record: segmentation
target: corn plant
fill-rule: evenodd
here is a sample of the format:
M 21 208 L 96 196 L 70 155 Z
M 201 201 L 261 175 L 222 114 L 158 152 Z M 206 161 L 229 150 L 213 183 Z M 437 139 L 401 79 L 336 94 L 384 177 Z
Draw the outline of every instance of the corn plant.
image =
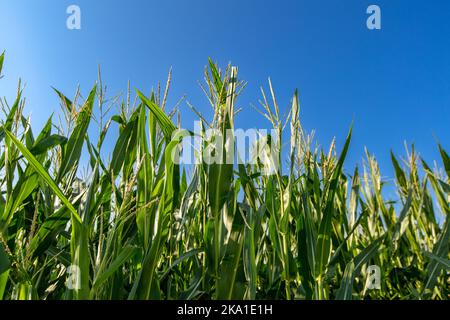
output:
M 202 88 L 213 111 L 213 117 L 209 122 L 193 107 L 201 122 L 200 144 L 195 156 L 201 161 L 189 166 L 180 165 L 173 157 L 180 152 L 180 141 L 185 137 L 199 134 L 184 130 L 173 119 L 178 110 L 166 112 L 170 76 L 162 95 L 159 89 L 147 95 L 137 90 L 134 104 L 130 90 L 124 101 L 114 101 L 120 111 L 112 115 L 100 79 L 84 100 L 79 91 L 73 99 L 54 89 L 61 102 L 63 116 L 59 124 L 51 116 L 38 134 L 34 133 L 30 120 L 24 115 L 25 99 L 20 82 L 16 98 L 11 105 L 4 98 L 1 102 L 3 114 L 0 130 L 0 299 L 43 300 L 79 299 L 238 299 L 450 299 L 449 259 L 450 227 L 450 157 L 440 145 L 441 167 L 432 168 L 410 147 L 404 160 L 392 154 L 397 200 L 387 200 L 383 193 L 388 182 L 383 180 L 375 157 L 367 151 L 362 167 L 348 173 L 344 162 L 351 143 L 352 129 L 339 152 L 334 140 L 326 150 L 317 145 L 312 134 L 305 133 L 301 125 L 298 92 L 294 93 L 288 115 L 281 116 L 273 85 L 269 82 L 269 96 L 262 90 L 261 108 L 257 109 L 273 128 L 271 136 L 262 137 L 275 151 L 269 159 L 282 164 L 266 175 L 267 163 L 235 164 L 224 161 L 209 163 L 201 157 L 209 151 L 223 161 L 236 148 L 234 135 L 219 140 L 223 133 L 235 129 L 236 102 L 245 84 L 237 78 L 237 68 L 229 67 L 222 71 L 210 60 L 205 72 L 205 84 Z M 112 125 L 119 129 L 112 149 L 103 144 Z M 379 282 L 374 286 L 371 280 L 373 270 L 378 272 Z M 100 133 L 94 137 L 88 129 L 97 124 Z M 286 135 L 291 139 L 287 149 L 280 143 Z M 87 166 L 86 174 L 81 178 L 81 166 Z M 0 57 L 0 75 L 4 58 L 3 53 Z

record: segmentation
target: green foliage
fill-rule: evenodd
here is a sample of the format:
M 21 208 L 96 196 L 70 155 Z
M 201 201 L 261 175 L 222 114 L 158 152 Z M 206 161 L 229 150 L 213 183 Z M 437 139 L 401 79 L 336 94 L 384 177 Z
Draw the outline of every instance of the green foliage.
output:
M 84 102 L 79 103 L 80 93 L 72 101 L 55 88 L 67 123 L 57 126 L 50 118 L 36 139 L 28 120 L 23 115 L 24 101 L 20 84 L 16 100 L 11 106 L 3 105 L 5 115 L 0 128 L 0 299 L 347 299 L 449 299 L 450 187 L 450 159 L 442 146 L 438 146 L 442 162 L 442 170 L 433 170 L 412 150 L 404 161 L 391 154 L 398 194 L 396 202 L 384 197 L 385 185 L 374 157 L 368 153 L 363 171 L 356 167 L 352 175 L 346 174 L 345 158 L 351 146 L 351 129 L 339 155 L 334 141 L 327 151 L 314 147 L 312 137 L 304 133 L 300 121 L 300 108 L 297 90 L 294 95 L 289 116 L 283 120 L 270 82 L 270 102 L 263 90 L 262 114 L 273 126 L 275 135 L 267 138 L 274 147 L 290 126 L 290 148 L 287 166 L 281 166 L 269 174 L 263 174 L 267 164 L 259 162 L 254 164 L 202 163 L 183 168 L 172 160 L 182 138 L 193 134 L 179 129 L 165 109 L 169 80 L 163 98 L 157 90 L 148 97 L 137 90 L 137 104 L 130 105 L 130 96 L 122 103 L 119 113 L 108 116 L 104 109 L 104 89 L 95 85 Z M 208 123 L 202 116 L 202 125 L 216 130 L 208 138 L 203 130 L 199 154 L 211 149 L 218 134 L 234 128 L 235 102 L 244 84 L 237 79 L 237 69 L 229 67 L 222 72 L 210 59 L 205 74 L 206 84 L 203 88 L 214 111 L 214 119 Z M 380 267 L 381 289 L 367 289 L 368 267 L 373 265 Z M 224 160 L 233 151 L 234 137 L 225 137 L 214 151 Z M 102 145 L 111 125 L 118 125 L 118 133 L 110 154 Z M 98 137 L 91 133 L 93 118 L 100 128 Z M 79 165 L 87 163 L 87 175 L 81 179 Z M 280 146 L 272 160 L 280 160 L 284 151 Z M 0 73 L 4 57 L 3 53 L 0 57 Z M 94 107 L 98 100 L 99 114 Z

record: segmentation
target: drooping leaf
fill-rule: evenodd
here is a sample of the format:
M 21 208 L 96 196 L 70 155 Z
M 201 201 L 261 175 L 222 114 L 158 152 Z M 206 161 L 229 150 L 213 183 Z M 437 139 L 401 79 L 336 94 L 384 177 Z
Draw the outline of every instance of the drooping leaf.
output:
M 6 135 L 10 138 L 37 173 L 49 186 L 52 190 L 60 199 L 67 207 L 70 211 L 74 220 L 75 220 L 81 223 L 81 219 L 78 214 L 76 210 L 71 203 L 62 192 L 47 172 L 44 168 L 36 159 L 31 153 L 13 134 L 6 130 L 5 131 Z

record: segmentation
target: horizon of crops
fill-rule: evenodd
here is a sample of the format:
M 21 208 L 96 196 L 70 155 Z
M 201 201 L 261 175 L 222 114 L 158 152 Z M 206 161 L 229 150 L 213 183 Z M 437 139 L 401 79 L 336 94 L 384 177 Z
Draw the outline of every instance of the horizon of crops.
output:
M 311 136 L 304 133 L 299 118 L 298 93 L 293 94 L 291 112 L 285 117 L 281 116 L 272 85 L 268 96 L 263 92 L 261 115 L 270 121 L 275 137 L 267 137 L 269 142 L 289 137 L 288 151 L 275 147 L 278 164 L 287 151 L 288 164 L 266 175 L 266 164 L 261 161 L 249 164 L 207 163 L 203 161 L 188 167 L 177 164 L 172 155 L 178 151 L 181 135 L 177 134 L 176 111 L 166 112 L 166 104 L 170 83 L 170 76 L 164 94 L 157 90 L 147 97 L 138 90 L 134 105 L 130 93 L 120 104 L 120 112 L 107 117 L 102 82 L 93 87 L 85 100 L 78 92 L 72 100 L 56 89 L 63 111 L 63 123 L 56 123 L 51 116 L 40 133 L 33 133 L 29 118 L 22 114 L 25 102 L 20 82 L 16 100 L 9 105 L 5 98 L 1 103 L 4 115 L 0 130 L 0 300 L 21 299 L 141 299 L 340 299 L 450 299 L 449 254 L 450 232 L 450 157 L 439 145 L 441 167 L 432 169 L 412 148 L 404 160 L 391 154 L 398 199 L 394 202 L 383 197 L 384 182 L 375 158 L 366 151 L 364 167 L 346 175 L 343 170 L 347 152 L 351 145 L 351 128 L 342 150 L 336 150 L 335 141 L 325 150 L 314 144 Z M 229 67 L 222 71 L 210 60 L 205 72 L 204 92 L 214 111 L 213 121 L 207 121 L 193 108 L 202 124 L 200 153 L 211 148 L 223 157 L 234 147 L 234 137 L 222 140 L 206 135 L 207 129 L 215 129 L 218 134 L 234 129 L 235 104 L 244 83 L 237 80 L 237 69 Z M 113 124 L 119 128 L 112 152 L 105 150 L 105 138 Z M 80 157 L 87 155 L 89 177 L 79 180 Z M 94 142 L 87 129 L 95 122 L 100 129 Z M 372 270 L 379 272 L 379 286 L 372 288 Z M 94 106 L 97 101 L 100 115 L 94 117 Z M 4 58 L 3 53 L 0 57 L 0 76 Z

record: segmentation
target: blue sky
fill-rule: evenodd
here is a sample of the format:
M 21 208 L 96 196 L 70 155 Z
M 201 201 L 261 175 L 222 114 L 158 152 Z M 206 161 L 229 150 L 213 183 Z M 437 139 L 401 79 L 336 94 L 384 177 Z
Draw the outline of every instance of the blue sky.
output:
M 110 97 L 125 91 L 129 79 L 134 88 L 147 92 L 160 81 L 164 84 L 169 68 L 173 66 L 173 84 L 169 102 L 173 106 L 183 94 L 201 111 L 208 114 L 209 106 L 197 83 L 210 56 L 224 67 L 229 61 L 239 67 L 240 77 L 249 83 L 238 103 L 243 110 L 239 115 L 237 125 L 245 128 L 270 126 L 263 118 L 255 113 L 250 104 L 258 104 L 260 85 L 267 86 L 267 78 L 271 76 L 281 107 L 287 108 L 295 88 L 299 88 L 302 123 L 306 130 L 316 129 L 317 140 L 326 147 L 335 135 L 341 148 L 350 125 L 354 120 L 354 136 L 349 157 L 349 167 L 362 160 L 365 145 L 379 159 L 383 176 L 392 176 L 389 154 L 390 149 L 404 156 L 404 142 L 413 143 L 428 163 L 438 159 L 437 141 L 450 150 L 450 40 L 450 2 L 442 0 L 428 1 L 337 0 L 291 1 L 255 1 L 169 0 L 165 1 L 133 0 L 124 1 L 50 0 L 31 1 L 15 0 L 0 0 L 0 51 L 6 50 L 7 54 L 0 87 L 0 96 L 7 96 L 11 102 L 20 76 L 26 85 L 27 112 L 32 114 L 34 126 L 39 129 L 52 112 L 59 112 L 59 101 L 50 86 L 54 86 L 69 96 L 73 95 L 79 83 L 85 96 L 97 77 L 97 65 L 101 65 L 103 79 Z M 371 4 L 378 4 L 382 11 L 382 30 L 371 31 L 366 28 L 366 8 Z M 82 30 L 66 29 L 66 8 L 71 4 L 79 5 L 82 13 Z M 183 125 L 190 127 L 195 117 L 183 103 L 181 107 Z

